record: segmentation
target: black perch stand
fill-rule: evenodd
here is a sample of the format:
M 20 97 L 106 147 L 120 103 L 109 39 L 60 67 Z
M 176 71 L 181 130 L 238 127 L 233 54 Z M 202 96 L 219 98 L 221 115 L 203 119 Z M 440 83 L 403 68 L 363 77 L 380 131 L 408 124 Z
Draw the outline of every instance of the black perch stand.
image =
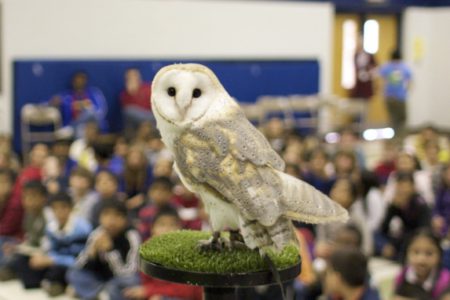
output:
M 163 280 L 172 282 L 202 286 L 204 287 L 204 300 L 231 300 L 236 299 L 236 289 L 242 287 L 252 287 L 260 285 L 272 285 L 278 283 L 272 272 L 270 270 L 248 273 L 240 273 L 220 274 L 214 273 L 194 272 L 182 270 L 171 269 L 158 264 L 147 261 L 141 258 L 140 263 L 140 267 L 142 272 L 150 276 Z M 300 274 L 301 264 L 301 260 L 297 264 L 279 271 L 280 280 L 283 282 L 291 280 Z

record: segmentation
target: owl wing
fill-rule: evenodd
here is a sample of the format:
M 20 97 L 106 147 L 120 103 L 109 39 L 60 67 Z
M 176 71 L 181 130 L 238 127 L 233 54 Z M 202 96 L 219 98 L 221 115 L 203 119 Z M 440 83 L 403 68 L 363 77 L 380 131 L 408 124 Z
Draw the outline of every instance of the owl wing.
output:
M 233 156 L 242 161 L 249 161 L 258 166 L 263 166 L 267 165 L 284 172 L 285 163 L 278 154 L 274 151 L 269 143 L 262 133 L 253 126 L 247 119 L 242 111 L 236 109 L 227 120 L 217 122 L 219 126 L 226 128 L 233 133 L 231 138 Z
M 204 191 L 214 195 L 217 199 L 230 202 L 237 206 L 241 214 L 248 220 L 257 220 L 264 225 L 268 226 L 273 225 L 282 213 L 282 208 L 277 200 L 282 192 L 281 184 L 274 184 L 279 178 L 274 174 L 272 166 L 259 164 L 263 158 L 258 159 L 258 164 L 254 163 L 243 154 L 237 153 L 236 144 L 239 133 L 217 123 L 212 123 L 207 126 L 185 131 L 175 142 L 174 152 L 178 171 L 187 187 L 195 192 Z M 256 161 L 256 157 L 246 154 Z M 257 153 L 254 149 L 250 150 Z

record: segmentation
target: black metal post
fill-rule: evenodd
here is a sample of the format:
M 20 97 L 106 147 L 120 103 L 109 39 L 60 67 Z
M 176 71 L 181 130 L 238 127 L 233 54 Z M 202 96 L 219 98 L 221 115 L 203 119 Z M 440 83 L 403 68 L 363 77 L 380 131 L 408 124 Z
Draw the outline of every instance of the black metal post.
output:
M 214 287 L 204 287 L 204 300 L 235 300 L 236 289 L 231 287 L 232 288 Z

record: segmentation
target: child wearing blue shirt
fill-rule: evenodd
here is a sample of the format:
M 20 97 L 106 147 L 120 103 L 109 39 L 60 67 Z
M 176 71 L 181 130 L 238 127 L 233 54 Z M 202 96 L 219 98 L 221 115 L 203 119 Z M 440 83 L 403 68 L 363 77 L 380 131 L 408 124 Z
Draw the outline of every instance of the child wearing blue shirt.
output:
M 380 67 L 380 74 L 384 82 L 384 94 L 391 122 L 396 132 L 401 131 L 405 125 L 406 117 L 406 100 L 408 91 L 412 77 L 411 69 L 401 60 L 402 58 L 399 50 L 394 50 L 391 55 L 391 61 Z
M 84 248 L 88 236 L 92 229 L 91 224 L 84 219 L 72 215 L 72 199 L 65 193 L 62 192 L 49 197 L 49 204 L 54 214 L 55 218 L 47 224 L 45 231 L 45 237 L 49 245 L 49 250 L 45 252 L 40 251 L 33 253 L 29 256 L 23 256 L 21 260 L 17 261 L 17 265 L 18 274 L 25 287 L 30 288 L 37 288 L 41 286 L 45 289 L 50 296 L 56 296 L 62 294 L 65 290 L 66 285 L 65 274 L 68 268 L 74 265 L 76 257 Z

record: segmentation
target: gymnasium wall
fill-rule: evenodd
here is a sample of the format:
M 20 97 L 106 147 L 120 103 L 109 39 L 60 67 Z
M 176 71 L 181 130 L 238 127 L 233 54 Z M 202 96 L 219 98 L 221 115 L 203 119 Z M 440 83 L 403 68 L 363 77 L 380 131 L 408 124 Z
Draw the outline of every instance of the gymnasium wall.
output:
M 449 81 L 450 75 L 450 40 L 448 30 L 450 27 L 450 8 L 411 8 L 406 10 L 403 24 L 404 36 L 404 53 L 405 59 L 412 67 L 414 79 L 410 94 L 408 107 L 409 117 L 408 124 L 414 127 L 429 123 L 432 123 L 445 129 L 450 130 L 450 119 L 449 115 L 450 93 Z

